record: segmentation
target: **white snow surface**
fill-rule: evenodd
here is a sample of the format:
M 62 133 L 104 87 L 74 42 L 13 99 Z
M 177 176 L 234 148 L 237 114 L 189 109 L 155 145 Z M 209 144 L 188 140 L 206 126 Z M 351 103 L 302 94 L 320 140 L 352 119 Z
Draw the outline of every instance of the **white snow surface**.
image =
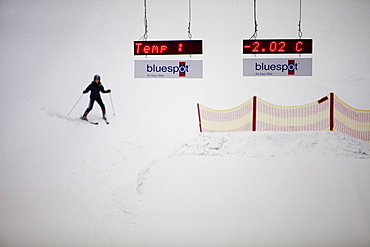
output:
M 313 57 L 313 77 L 260 78 L 242 77 L 242 59 L 241 48 L 242 39 L 248 39 L 253 33 L 253 1 L 229 0 L 192 0 L 192 39 L 203 39 L 205 54 L 185 59 L 202 59 L 204 64 L 204 79 L 133 79 L 134 60 L 146 58 L 133 56 L 133 42 L 143 35 L 143 0 L 88 0 L 70 1 L 48 0 L 1 0 L 0 5 L 0 96 L 2 121 L 0 125 L 0 246 L 270 246 L 370 246 L 370 144 L 336 132 L 267 132 L 199 133 L 196 102 L 215 109 L 228 109 L 239 105 L 255 95 L 273 104 L 290 106 L 310 103 L 332 92 L 348 104 L 359 109 L 370 109 L 370 47 L 370 0 L 311 0 L 302 1 L 302 24 L 303 38 L 314 38 L 314 54 L 302 56 Z M 188 1 L 148 0 L 149 39 L 187 39 Z M 299 1 L 291 0 L 276 1 L 260 0 L 258 4 L 258 38 L 296 38 L 299 13 Z M 88 119 L 100 122 L 96 126 L 77 120 L 88 104 L 88 96 L 84 95 L 71 114 L 67 115 L 95 74 L 100 74 L 104 87 L 112 89 L 112 94 L 102 96 L 108 111 L 109 126 L 102 121 L 99 106 L 95 106 Z M 158 57 L 152 59 L 184 59 L 184 56 Z

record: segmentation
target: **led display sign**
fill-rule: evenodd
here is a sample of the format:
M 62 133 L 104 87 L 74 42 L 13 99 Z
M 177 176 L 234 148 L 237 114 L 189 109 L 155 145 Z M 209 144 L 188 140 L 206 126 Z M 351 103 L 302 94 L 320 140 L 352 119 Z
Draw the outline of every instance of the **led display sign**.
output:
M 255 40 L 243 40 L 243 54 L 289 54 L 301 53 L 306 54 L 312 54 L 313 50 L 313 39 L 257 39 Z
M 134 41 L 134 55 L 171 55 L 192 54 L 202 54 L 202 40 L 167 40 L 165 41 Z

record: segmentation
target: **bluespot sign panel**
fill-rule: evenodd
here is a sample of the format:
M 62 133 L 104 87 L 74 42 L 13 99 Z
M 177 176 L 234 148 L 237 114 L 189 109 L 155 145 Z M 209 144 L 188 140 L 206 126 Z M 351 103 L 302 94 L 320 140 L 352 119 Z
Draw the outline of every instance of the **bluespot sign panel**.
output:
M 134 63 L 135 68 L 134 75 L 135 78 L 203 78 L 203 60 L 135 60 L 135 65 Z
M 312 58 L 243 58 L 243 76 L 312 76 Z

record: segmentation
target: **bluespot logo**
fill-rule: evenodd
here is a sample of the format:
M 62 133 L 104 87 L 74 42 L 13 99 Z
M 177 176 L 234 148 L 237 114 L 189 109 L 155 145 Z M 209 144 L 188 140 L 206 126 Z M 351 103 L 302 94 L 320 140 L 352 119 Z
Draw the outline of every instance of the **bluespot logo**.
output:
M 179 77 L 185 77 L 186 75 L 186 62 L 179 62 Z
M 186 77 L 186 73 L 189 72 L 189 65 L 186 65 L 186 62 L 179 62 L 179 64 L 178 66 L 174 65 L 176 66 L 168 65 L 170 66 L 162 65 L 158 66 L 155 64 L 151 64 L 153 65 L 147 64 L 147 65 L 146 69 L 147 73 L 155 72 L 160 73 L 170 73 L 174 74 L 178 73 L 179 75 L 179 77 Z
M 295 71 L 299 69 L 298 68 L 299 63 L 296 63 L 295 60 L 287 60 L 289 61 L 285 64 L 267 64 L 263 63 L 259 64 L 260 63 L 255 63 L 255 70 L 258 71 L 280 71 L 282 72 L 287 71 L 287 74 L 290 75 L 295 75 Z
M 295 67 L 294 63 L 295 65 L 295 60 L 288 60 L 288 75 L 294 75 L 295 73 Z M 298 68 L 298 63 L 296 68 L 297 70 Z

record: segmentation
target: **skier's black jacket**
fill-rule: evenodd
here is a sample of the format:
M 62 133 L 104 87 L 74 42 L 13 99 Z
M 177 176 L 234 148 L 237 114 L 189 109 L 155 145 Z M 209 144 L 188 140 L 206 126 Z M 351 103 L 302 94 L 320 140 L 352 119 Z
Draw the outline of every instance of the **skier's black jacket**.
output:
M 110 90 L 104 90 L 104 89 L 103 85 L 99 82 L 100 83 L 97 83 L 93 81 L 83 92 L 84 94 L 89 92 L 90 91 L 91 91 L 90 98 L 93 99 L 99 99 L 100 97 L 100 92 L 105 93 L 110 93 Z

